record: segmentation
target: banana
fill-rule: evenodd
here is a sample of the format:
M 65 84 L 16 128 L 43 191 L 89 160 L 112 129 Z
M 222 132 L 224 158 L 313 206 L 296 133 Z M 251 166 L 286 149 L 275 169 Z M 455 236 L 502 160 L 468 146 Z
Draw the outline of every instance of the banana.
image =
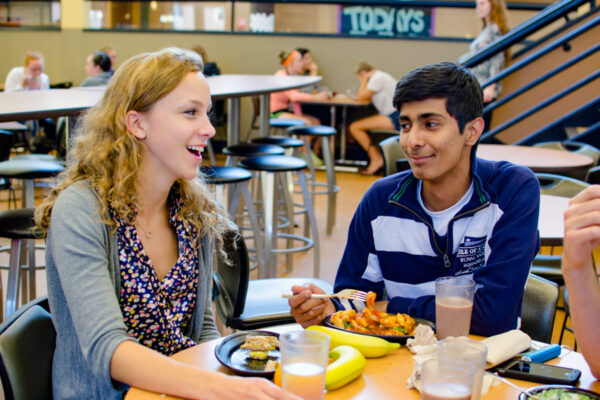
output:
M 330 348 L 335 348 L 341 345 L 348 345 L 353 347 L 360 351 L 364 357 L 370 358 L 381 357 L 399 348 L 401 346 L 397 343 L 392 343 L 380 338 L 364 335 L 352 333 L 319 325 L 315 325 L 307 328 L 309 330 L 313 330 L 327 334 L 331 339 Z
M 343 346 L 338 346 L 329 352 L 329 357 L 335 360 L 335 361 L 327 366 L 326 375 L 325 387 L 328 391 L 340 388 L 360 376 L 364 368 L 366 361 L 364 356 L 356 349 L 350 346 L 342 345 Z

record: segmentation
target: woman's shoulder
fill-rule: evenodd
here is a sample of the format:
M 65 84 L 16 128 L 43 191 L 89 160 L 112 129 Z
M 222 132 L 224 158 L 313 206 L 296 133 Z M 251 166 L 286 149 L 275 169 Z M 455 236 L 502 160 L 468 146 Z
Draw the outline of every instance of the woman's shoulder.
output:
M 77 210 L 75 209 L 92 210 L 97 209 L 99 202 L 98 196 L 89 183 L 85 181 L 78 181 L 64 188 L 57 198 L 53 209 L 63 209 L 67 212 Z

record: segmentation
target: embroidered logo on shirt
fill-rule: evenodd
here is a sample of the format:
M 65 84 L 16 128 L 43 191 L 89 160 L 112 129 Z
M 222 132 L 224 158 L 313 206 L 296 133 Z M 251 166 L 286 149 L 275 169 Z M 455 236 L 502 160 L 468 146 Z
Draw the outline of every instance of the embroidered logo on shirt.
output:
M 460 267 L 459 274 L 469 273 L 485 265 L 485 250 L 486 236 L 477 238 L 468 236 L 464 238 L 464 242 L 459 246 L 457 256 Z

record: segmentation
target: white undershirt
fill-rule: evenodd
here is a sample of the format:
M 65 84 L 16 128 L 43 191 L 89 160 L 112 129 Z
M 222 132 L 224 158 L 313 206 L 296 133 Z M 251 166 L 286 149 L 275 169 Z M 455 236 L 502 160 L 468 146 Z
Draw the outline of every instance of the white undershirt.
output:
M 450 220 L 467 204 L 472 195 L 474 190 L 474 186 L 472 180 L 469 189 L 459 201 L 445 210 L 437 211 L 430 211 L 425 206 L 422 199 L 422 181 L 418 181 L 418 200 L 421 207 L 432 219 L 434 229 L 439 236 L 445 236 L 447 232 Z

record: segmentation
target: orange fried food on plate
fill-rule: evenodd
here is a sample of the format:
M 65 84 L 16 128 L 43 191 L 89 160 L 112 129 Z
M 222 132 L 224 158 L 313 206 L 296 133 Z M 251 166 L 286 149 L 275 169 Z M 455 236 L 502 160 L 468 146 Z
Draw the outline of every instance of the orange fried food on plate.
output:
M 383 312 L 377 311 L 374 307 L 376 296 L 375 292 L 368 292 L 366 298 L 366 306 L 361 313 L 356 313 L 354 309 L 339 311 L 331 315 L 330 322 L 337 327 L 363 333 L 398 336 L 410 335 L 414 334 L 415 320 L 406 314 L 390 314 Z

